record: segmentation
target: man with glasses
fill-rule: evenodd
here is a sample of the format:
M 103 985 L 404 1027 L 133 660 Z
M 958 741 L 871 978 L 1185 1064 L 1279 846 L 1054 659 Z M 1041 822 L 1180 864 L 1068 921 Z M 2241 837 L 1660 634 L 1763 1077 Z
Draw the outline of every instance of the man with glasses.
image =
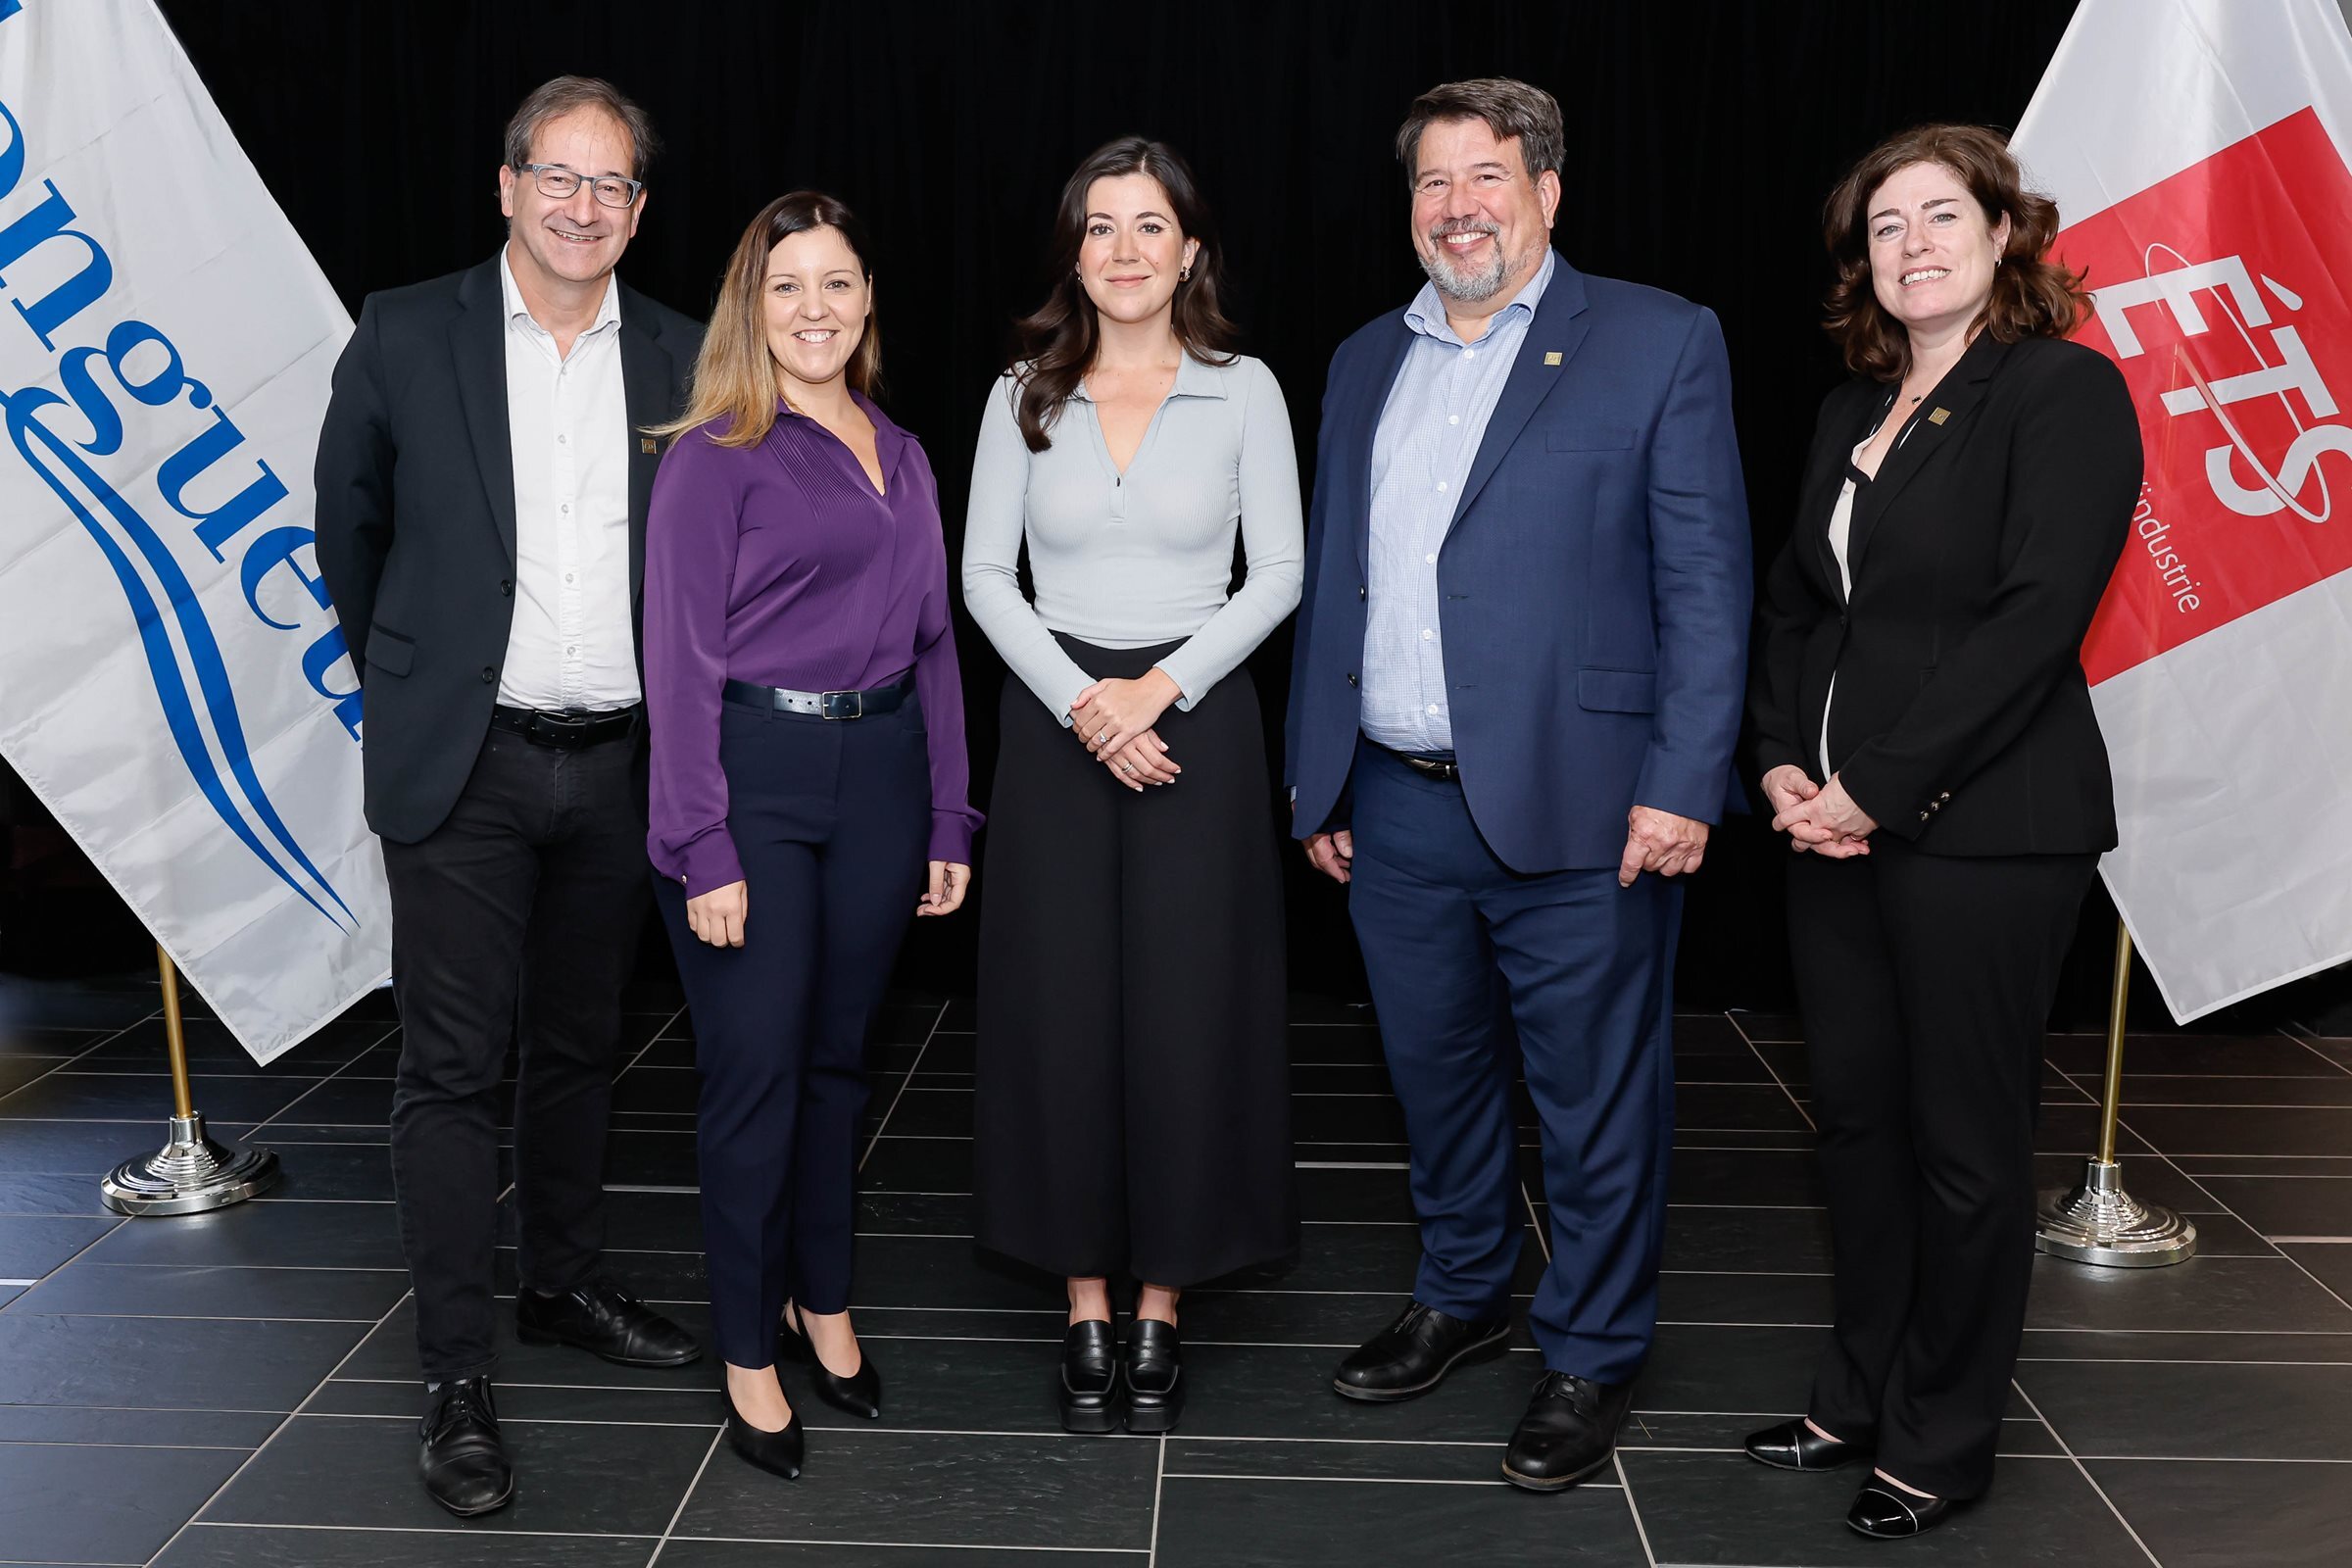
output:
M 532 92 L 510 122 L 498 188 L 510 237 L 497 257 L 452 276 L 368 297 L 336 370 L 316 467 L 318 558 L 363 681 L 366 814 L 382 842 L 394 914 L 394 989 L 403 1027 L 391 1126 L 393 1170 L 428 1400 L 420 1464 L 427 1491 L 451 1512 L 469 1517 L 503 1506 L 514 1484 L 492 1399 L 499 1220 L 501 1082 L 511 1040 L 520 1058 L 513 1104 L 518 1338 L 578 1347 L 624 1366 L 678 1367 L 702 1353 L 693 1337 L 615 1287 L 602 1272 L 604 1159 L 623 982 L 632 968 L 648 889 L 639 634 L 645 514 L 660 449 L 643 431 L 680 412 L 702 329 L 612 276 L 647 206 L 641 176 L 655 142 L 645 113 L 607 82 L 565 75 Z

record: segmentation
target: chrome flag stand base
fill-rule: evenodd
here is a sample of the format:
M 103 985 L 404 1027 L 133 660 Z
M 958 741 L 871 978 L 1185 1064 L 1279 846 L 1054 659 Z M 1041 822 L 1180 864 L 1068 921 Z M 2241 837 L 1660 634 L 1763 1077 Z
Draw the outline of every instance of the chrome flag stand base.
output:
M 2151 1267 L 2182 1261 L 2195 1254 L 2196 1235 L 2194 1224 L 2165 1206 L 2140 1203 L 2124 1189 L 2120 1164 L 2090 1159 L 2082 1178 L 2073 1189 L 2049 1189 L 2042 1194 L 2037 1207 L 2036 1250 L 2080 1262 L 2112 1267 Z
M 114 1211 L 129 1215 L 197 1213 L 227 1206 L 264 1193 L 276 1185 L 279 1178 L 278 1156 L 269 1150 L 240 1150 L 208 1137 L 201 1112 L 170 1118 L 170 1140 L 160 1152 L 123 1162 L 101 1182 L 104 1202 Z

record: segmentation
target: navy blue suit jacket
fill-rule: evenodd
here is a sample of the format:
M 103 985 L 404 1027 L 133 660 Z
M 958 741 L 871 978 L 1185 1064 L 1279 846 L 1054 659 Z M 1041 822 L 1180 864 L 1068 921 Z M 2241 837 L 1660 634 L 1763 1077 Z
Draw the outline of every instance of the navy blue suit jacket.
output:
M 1504 863 L 1524 873 L 1617 866 L 1625 847 L 1629 809 L 1637 804 L 1713 823 L 1725 808 L 1741 709 L 1751 587 L 1750 545 L 1724 342 L 1712 313 L 1663 291 L 1579 273 L 1562 260 L 1539 304 L 1461 494 L 1437 564 L 1445 667 L 1463 791 L 1477 827 Z M 1375 430 L 1412 336 L 1400 310 L 1362 327 L 1336 351 L 1326 382 L 1288 723 L 1286 782 L 1294 788 L 1293 831 L 1298 837 L 1347 825 L 1346 788 L 1357 740 L 1366 600 L 1371 460 Z

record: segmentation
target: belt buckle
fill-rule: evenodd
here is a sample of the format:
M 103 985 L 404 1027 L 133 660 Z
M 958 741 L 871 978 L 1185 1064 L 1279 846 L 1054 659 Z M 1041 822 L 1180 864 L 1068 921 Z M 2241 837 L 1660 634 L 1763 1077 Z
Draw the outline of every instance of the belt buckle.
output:
M 819 694 L 820 715 L 826 719 L 860 719 L 863 715 L 862 703 L 863 691 L 830 691 Z
M 584 736 L 589 720 L 588 716 L 533 710 L 525 738 L 556 747 L 576 746 Z

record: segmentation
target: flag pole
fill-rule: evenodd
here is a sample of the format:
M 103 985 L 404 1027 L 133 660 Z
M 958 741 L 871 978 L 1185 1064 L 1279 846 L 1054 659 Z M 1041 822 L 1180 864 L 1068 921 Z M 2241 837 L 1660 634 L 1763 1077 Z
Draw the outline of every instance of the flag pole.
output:
M 157 949 L 173 1101 L 167 1142 L 160 1152 L 126 1160 L 101 1181 L 103 1200 L 110 1209 L 128 1215 L 197 1213 L 220 1208 L 262 1194 L 275 1185 L 280 1175 L 277 1154 L 268 1150 L 241 1150 L 207 1136 L 203 1115 L 194 1106 L 175 963 L 159 942 Z
M 2080 1262 L 2112 1267 L 2152 1267 L 2184 1261 L 2195 1253 L 2196 1234 L 2192 1223 L 2165 1206 L 2138 1201 L 2125 1190 L 2116 1153 L 2128 995 L 2133 950 L 2130 931 L 2119 918 L 2097 1152 L 2075 1187 L 2044 1190 L 2037 1208 L 2036 1250 Z

